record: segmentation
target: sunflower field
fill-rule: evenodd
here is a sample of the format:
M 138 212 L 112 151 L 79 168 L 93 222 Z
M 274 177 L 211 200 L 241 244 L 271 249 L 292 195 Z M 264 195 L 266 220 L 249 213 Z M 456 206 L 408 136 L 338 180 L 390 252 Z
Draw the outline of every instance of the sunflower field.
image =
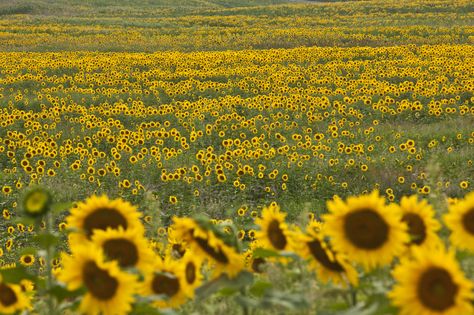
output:
M 474 315 L 474 5 L 468 0 L 335 1 L 233 0 L 138 1 L 17 0 L 0 4 L 0 269 L 0 314 L 225 314 L 426 315 Z

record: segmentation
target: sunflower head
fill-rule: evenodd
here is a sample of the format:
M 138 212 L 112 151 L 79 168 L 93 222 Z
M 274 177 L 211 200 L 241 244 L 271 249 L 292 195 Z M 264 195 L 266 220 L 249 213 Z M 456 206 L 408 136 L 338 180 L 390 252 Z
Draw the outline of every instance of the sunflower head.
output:
M 421 247 L 415 247 L 412 249 L 413 255 L 413 259 L 406 258 L 402 260 L 401 264 L 394 269 L 393 276 L 397 282 L 392 291 L 388 294 L 394 305 L 400 307 L 400 314 L 404 315 L 413 314 L 470 314 L 474 311 L 471 301 L 474 296 L 472 292 L 473 285 L 463 274 L 456 260 L 454 252 L 446 252 L 443 248 L 439 247 L 435 250 Z
M 315 230 L 313 226 L 309 224 L 306 229 L 306 233 L 300 232 L 294 234 L 295 242 L 295 250 L 304 259 L 308 260 L 310 268 L 316 271 L 319 279 L 324 283 L 331 281 L 342 285 L 346 287 L 349 283 L 355 286 L 358 284 L 358 275 L 356 269 L 350 264 L 345 256 L 341 254 L 337 254 L 331 249 L 321 233 L 321 232 Z
M 78 203 L 76 207 L 72 209 L 70 214 L 67 219 L 68 227 L 75 229 L 79 231 L 74 239 L 82 242 L 85 238 L 90 240 L 95 230 L 117 229 L 120 227 L 125 230 L 132 229 L 139 233 L 143 233 L 144 229 L 139 219 L 141 215 L 137 208 L 122 199 L 109 200 L 106 195 L 100 197 L 94 196 L 90 197 L 84 202 Z
M 22 255 L 20 258 L 20 263 L 25 266 L 30 266 L 34 264 L 35 260 L 34 256 L 29 254 L 27 255 Z
M 57 276 L 58 280 L 64 282 L 69 290 L 74 290 L 84 287 L 87 291 L 81 302 L 80 311 L 84 313 L 125 313 L 131 310 L 131 304 L 134 300 L 133 294 L 137 288 L 136 276 L 121 271 L 116 261 L 105 261 L 102 249 L 90 243 L 84 243 L 81 245 L 76 245 L 71 248 L 72 256 L 63 253 L 62 258 L 63 269 L 59 270 Z
M 198 287 L 201 284 L 203 277 L 201 270 L 202 270 L 203 260 L 197 257 L 191 252 L 187 252 L 179 262 L 182 266 L 183 270 L 184 278 L 186 282 L 186 285 L 192 289 L 190 291 L 191 295 L 194 295 L 194 288 Z
M 37 187 L 32 189 L 27 192 L 23 199 L 23 210 L 25 214 L 31 217 L 39 217 L 45 214 L 49 209 L 51 205 L 52 199 L 51 194 L 45 189 L 41 187 Z
M 339 253 L 344 253 L 354 261 L 360 263 L 367 269 L 390 263 L 395 256 L 401 254 L 405 249 L 405 245 L 408 241 L 408 236 L 406 232 L 406 224 L 401 221 L 401 217 L 399 211 L 391 211 L 385 204 L 385 200 L 375 191 L 368 195 L 349 197 L 346 202 L 338 198 L 328 202 L 328 206 L 330 213 L 324 216 L 325 222 L 325 226 L 324 231 L 330 238 L 335 251 Z
M 216 276 L 223 272 L 232 277 L 236 276 L 243 268 L 243 258 L 228 240 L 230 238 L 220 231 L 210 223 L 202 220 L 197 220 L 189 218 L 174 218 L 173 228 L 176 232 L 175 236 L 188 244 L 192 252 L 200 257 L 204 260 L 207 260 L 214 265 L 214 274 Z
M 140 292 L 144 295 L 160 295 L 164 298 L 154 301 L 155 306 L 160 308 L 171 307 L 176 307 L 184 303 L 188 297 L 192 297 L 192 287 L 188 285 L 186 278 L 184 266 L 181 261 L 174 261 L 169 257 L 165 257 L 165 259 L 158 259 L 156 260 L 152 271 L 145 274 L 145 278 Z
M 418 196 L 414 195 L 409 197 L 401 197 L 400 205 L 392 204 L 389 206 L 391 211 L 393 212 L 397 211 L 401 213 L 402 217 L 401 219 L 407 226 L 410 239 L 408 246 L 425 246 L 430 247 L 439 246 L 440 241 L 436 233 L 441 227 L 438 221 L 434 218 L 435 214 L 434 210 L 430 204 L 425 200 L 418 200 Z
M 115 230 L 109 228 L 105 231 L 101 230 L 96 230 L 91 241 L 102 249 L 107 259 L 116 260 L 121 268 L 136 268 L 144 272 L 152 268 L 154 261 L 156 257 L 147 240 L 140 232 L 133 229 L 128 229 L 126 230 L 121 227 Z
M 443 218 L 451 232 L 450 239 L 451 243 L 461 249 L 465 249 L 474 252 L 474 191 L 465 196 L 465 198 L 460 200 L 456 203 L 449 206 L 449 212 Z
M 282 212 L 277 204 L 271 204 L 270 206 L 263 209 L 261 218 L 257 218 L 255 222 L 261 229 L 256 233 L 256 237 L 263 247 L 277 251 L 290 250 L 291 248 L 291 233 L 285 221 L 286 214 Z
M 30 297 L 22 291 L 20 285 L 6 283 L 0 281 L 0 313 L 5 314 L 10 314 L 22 311 L 30 308 Z

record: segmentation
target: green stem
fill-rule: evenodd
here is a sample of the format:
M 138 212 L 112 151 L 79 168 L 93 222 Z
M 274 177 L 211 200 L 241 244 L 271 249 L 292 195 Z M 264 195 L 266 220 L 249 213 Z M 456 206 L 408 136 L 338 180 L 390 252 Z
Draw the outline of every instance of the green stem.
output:
M 55 315 L 56 311 L 54 305 L 54 301 L 50 291 L 52 287 L 53 283 L 52 269 L 51 265 L 51 261 L 54 254 L 54 248 L 50 245 L 46 245 L 46 255 L 45 259 L 47 278 L 46 286 L 47 302 L 48 307 L 49 315 Z M 46 216 L 46 223 L 45 234 L 52 234 L 52 217 L 49 212 Z
M 355 288 L 351 285 L 350 288 L 350 293 L 352 306 L 355 306 L 357 303 L 357 292 Z

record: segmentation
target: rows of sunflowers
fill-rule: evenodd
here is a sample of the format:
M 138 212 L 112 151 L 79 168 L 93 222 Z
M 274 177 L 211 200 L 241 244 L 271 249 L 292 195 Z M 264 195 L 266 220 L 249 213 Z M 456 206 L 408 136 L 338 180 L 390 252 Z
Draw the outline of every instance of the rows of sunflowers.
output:
M 282 0 L 181 0 L 129 0 L 51 1 L 29 0 L 0 3 L 0 314 L 142 314 L 231 314 L 420 315 L 473 315 L 474 311 L 474 53 L 473 3 L 467 0 L 290 1 Z
M 74 205 L 66 219 L 63 230 L 69 246 L 69 252 L 61 251 L 59 259 L 54 257 L 54 243 L 59 237 L 58 232 L 48 232 L 48 222 L 55 207 L 49 191 L 37 186 L 25 195 L 22 207 L 24 213 L 38 230 L 37 239 L 40 249 L 22 256 L 21 264 L 28 267 L 3 266 L 0 288 L 0 312 L 7 313 L 31 309 L 37 298 L 46 295 L 48 302 L 46 309 L 53 315 L 68 307 L 89 314 L 125 314 L 135 309 L 148 313 L 159 313 L 150 306 L 160 309 L 177 308 L 182 304 L 197 298 L 211 286 L 238 288 L 244 294 L 250 286 L 247 294 L 263 297 L 272 285 L 264 281 L 276 264 L 285 268 L 297 262 L 313 272 L 319 281 L 348 289 L 355 300 L 360 280 L 378 269 L 389 268 L 392 278 L 387 285 L 387 296 L 393 305 L 399 308 L 401 314 L 473 314 L 473 291 L 472 264 L 469 270 L 464 264 L 472 260 L 472 256 L 459 256 L 459 252 L 474 252 L 474 191 L 459 200 L 446 201 L 449 211 L 438 219 L 434 208 L 427 201 L 416 196 L 403 197 L 399 203 L 388 203 L 377 191 L 344 199 L 337 196 L 327 202 L 328 213 L 319 220 L 312 215 L 305 226 L 285 222 L 286 215 L 276 203 L 271 203 L 254 220 L 255 229 L 239 231 L 232 220 L 210 220 L 202 216 L 188 217 L 174 217 L 171 226 L 161 228 L 157 238 L 146 238 L 147 220 L 134 205 L 121 199 L 110 199 L 106 196 L 93 196 Z M 449 238 L 440 237 L 443 228 L 449 229 Z M 249 313 L 252 303 L 243 303 L 245 313 Z M 35 259 L 39 260 L 39 267 L 35 268 Z

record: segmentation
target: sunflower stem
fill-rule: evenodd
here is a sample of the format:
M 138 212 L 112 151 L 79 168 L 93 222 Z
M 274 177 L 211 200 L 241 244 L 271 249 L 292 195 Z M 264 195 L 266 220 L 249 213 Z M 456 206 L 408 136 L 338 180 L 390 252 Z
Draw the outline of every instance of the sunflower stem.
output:
M 55 315 L 56 311 L 54 305 L 53 297 L 51 293 L 52 283 L 53 281 L 51 263 L 51 259 L 54 254 L 54 247 L 53 249 L 50 243 L 46 247 L 46 254 L 45 261 L 47 277 L 46 290 L 49 315 Z M 52 218 L 51 213 L 47 213 L 46 217 L 46 221 L 45 234 L 52 235 Z
M 250 310 L 248 305 L 242 304 L 242 307 L 243 315 L 250 315 Z M 244 298 L 246 295 L 246 293 L 245 288 L 242 288 L 240 291 L 240 292 Z
M 349 286 L 350 290 L 350 293 L 352 306 L 355 306 L 357 303 L 357 292 L 355 288 L 351 285 Z

